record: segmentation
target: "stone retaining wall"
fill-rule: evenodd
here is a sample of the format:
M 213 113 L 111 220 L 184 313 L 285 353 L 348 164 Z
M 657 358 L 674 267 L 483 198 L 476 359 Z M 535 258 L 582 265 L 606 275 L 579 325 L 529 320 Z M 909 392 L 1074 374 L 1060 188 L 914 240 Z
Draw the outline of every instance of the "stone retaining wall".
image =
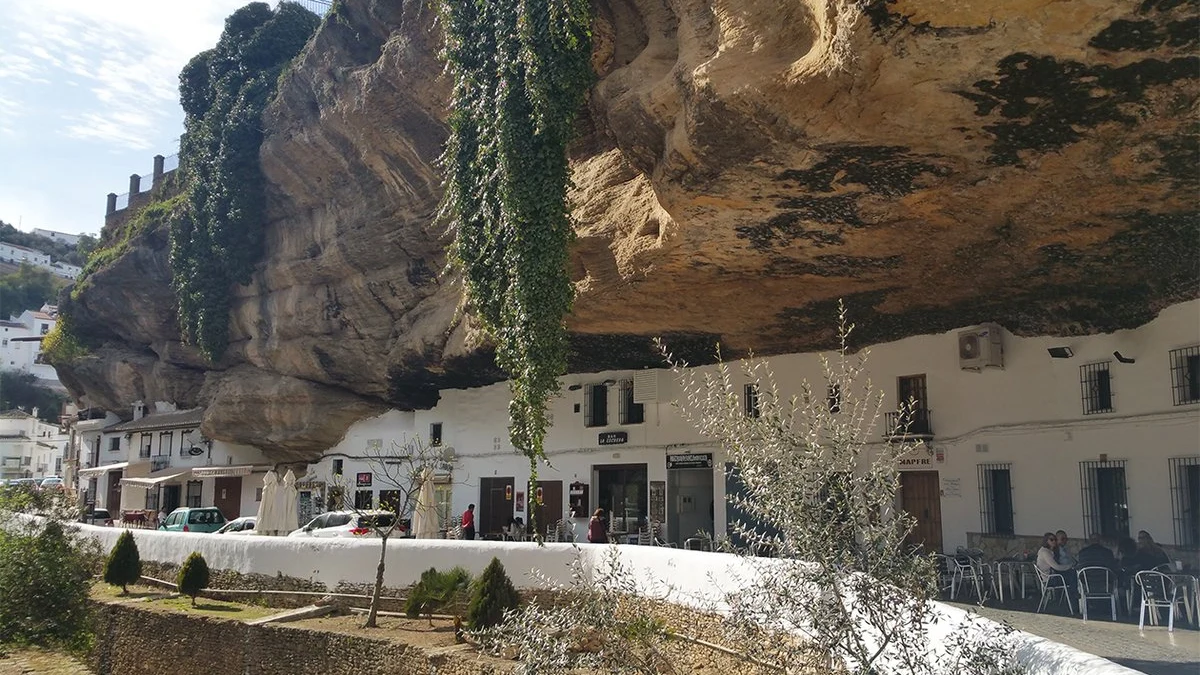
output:
M 99 604 L 96 613 L 96 643 L 88 664 L 98 675 L 209 675 L 213 673 L 268 675 L 331 675 L 340 673 L 366 675 L 489 675 L 512 672 L 512 663 L 480 656 L 467 646 L 427 651 L 392 641 L 327 632 L 286 625 L 250 626 L 241 622 L 139 608 L 129 604 Z

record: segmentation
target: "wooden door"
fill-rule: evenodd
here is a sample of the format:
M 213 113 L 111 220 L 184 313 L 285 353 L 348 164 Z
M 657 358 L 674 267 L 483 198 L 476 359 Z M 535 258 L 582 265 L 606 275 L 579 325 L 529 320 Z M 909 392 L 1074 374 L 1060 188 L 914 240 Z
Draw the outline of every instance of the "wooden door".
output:
M 548 530 L 552 532 L 556 523 L 564 517 L 563 504 L 563 481 L 538 481 L 534 490 L 531 491 L 533 505 L 530 510 L 536 522 L 537 533 L 546 534 Z M 541 490 L 541 506 L 537 505 L 537 490 Z
M 941 521 L 939 473 L 935 471 L 907 471 L 900 474 L 901 508 L 915 518 L 916 523 L 906 542 L 911 546 L 921 546 L 928 552 L 942 552 L 942 525 Z
M 515 481 L 513 477 L 481 478 L 480 500 L 476 515 L 477 523 L 477 536 L 481 538 L 489 534 L 499 534 L 513 516 L 513 489 Z
M 123 470 L 113 470 L 108 473 L 108 487 L 105 507 L 114 519 L 120 519 L 121 497 L 121 486 L 120 482 L 123 476 Z
M 214 479 L 214 504 L 229 521 L 240 517 L 241 492 L 242 486 L 242 477 L 219 477 Z

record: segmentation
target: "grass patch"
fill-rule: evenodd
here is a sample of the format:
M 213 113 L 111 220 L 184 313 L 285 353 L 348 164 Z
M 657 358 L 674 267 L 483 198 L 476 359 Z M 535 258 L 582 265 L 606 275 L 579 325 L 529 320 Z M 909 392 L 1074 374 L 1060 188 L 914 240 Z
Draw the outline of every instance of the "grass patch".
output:
M 91 599 L 102 602 L 128 602 L 139 600 L 138 606 L 151 609 L 246 621 L 273 615 L 286 610 L 262 606 L 221 601 L 200 597 L 197 601 L 197 607 L 192 607 L 190 598 L 186 596 L 163 598 L 152 598 L 155 596 L 173 592 L 167 589 L 147 586 L 133 585 L 129 586 L 129 594 L 124 596 L 120 595 L 120 588 L 100 582 L 92 584 Z

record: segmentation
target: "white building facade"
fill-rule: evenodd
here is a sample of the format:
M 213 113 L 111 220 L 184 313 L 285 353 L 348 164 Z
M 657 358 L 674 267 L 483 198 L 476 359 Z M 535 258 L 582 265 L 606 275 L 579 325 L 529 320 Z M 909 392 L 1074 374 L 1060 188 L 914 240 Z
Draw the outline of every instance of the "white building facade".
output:
M 128 511 L 169 512 L 179 507 L 217 506 L 228 519 L 256 513 L 261 496 L 262 479 L 269 467 L 261 451 L 256 448 L 207 439 L 200 431 L 203 408 L 178 411 L 172 404 L 157 402 L 152 411 L 139 401 L 134 404 L 133 420 L 123 422 L 111 413 L 103 418 L 76 422 L 76 432 L 80 448 L 79 490 L 84 493 L 84 503 L 106 509 L 113 515 Z
M 50 256 L 37 250 L 14 244 L 0 242 L 0 261 L 16 265 L 27 264 L 46 269 L 50 269 L 51 261 Z
M 1064 338 L 1018 338 L 996 326 L 968 327 L 942 334 L 918 336 L 872 347 L 868 369 L 872 382 L 885 393 L 889 411 L 901 400 L 916 399 L 919 408 L 909 432 L 924 443 L 903 467 L 901 505 L 918 519 L 914 539 L 931 549 L 952 551 L 959 546 L 983 546 L 997 555 L 1027 550 L 1046 531 L 1063 529 L 1081 540 L 1093 531 L 1116 537 L 1146 530 L 1179 556 L 1194 558 L 1200 545 L 1200 300 L 1169 307 L 1146 326 L 1111 334 Z M 353 491 L 368 464 L 358 459 L 393 439 L 415 436 L 441 445 L 448 460 L 438 493 L 452 519 L 474 502 L 479 533 L 494 534 L 514 515 L 528 520 L 539 490 L 543 504 L 537 520 L 544 525 L 575 516 L 578 527 L 598 507 L 611 512 L 616 530 L 634 532 L 645 521 L 661 522 L 664 538 L 678 543 L 702 531 L 722 536 L 731 517 L 724 497 L 736 488 L 717 445 L 694 432 L 671 404 L 680 394 L 669 370 L 574 374 L 562 377 L 563 395 L 551 402 L 554 424 L 545 441 L 549 464 L 538 467 L 538 485 L 528 487 L 529 465 L 508 443 L 507 383 L 466 390 L 444 390 L 434 410 L 390 414 L 361 422 L 308 473 L 327 481 L 337 466 Z M 818 353 L 769 358 L 783 396 L 799 392 L 802 379 L 824 387 Z M 875 443 L 887 443 L 889 421 L 881 418 Z
M 57 374 L 53 367 L 43 362 L 41 355 L 41 341 L 54 327 L 57 321 L 57 307 L 45 305 L 39 310 L 26 310 L 19 315 L 13 316 L 7 321 L 0 321 L 0 370 L 18 371 L 32 374 L 49 386 L 56 387 L 60 386 Z
M 39 420 L 36 409 L 31 413 L 20 410 L 13 410 L 0 413 L 0 479 L 7 480 L 22 478 L 43 478 L 62 475 L 62 465 L 68 437 L 61 432 L 58 426 Z
M 38 228 L 32 229 L 32 234 L 44 237 L 51 240 L 71 246 L 77 246 L 80 239 L 79 235 L 54 231 Z

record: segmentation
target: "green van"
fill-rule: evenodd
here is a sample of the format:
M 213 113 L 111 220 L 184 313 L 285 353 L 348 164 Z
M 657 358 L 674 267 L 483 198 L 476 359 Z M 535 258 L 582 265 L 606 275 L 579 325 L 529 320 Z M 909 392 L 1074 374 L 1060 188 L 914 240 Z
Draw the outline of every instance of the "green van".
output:
M 226 523 L 226 519 L 217 507 L 210 507 L 194 508 L 182 507 L 176 509 L 159 524 L 159 530 L 186 532 L 214 533 Z

